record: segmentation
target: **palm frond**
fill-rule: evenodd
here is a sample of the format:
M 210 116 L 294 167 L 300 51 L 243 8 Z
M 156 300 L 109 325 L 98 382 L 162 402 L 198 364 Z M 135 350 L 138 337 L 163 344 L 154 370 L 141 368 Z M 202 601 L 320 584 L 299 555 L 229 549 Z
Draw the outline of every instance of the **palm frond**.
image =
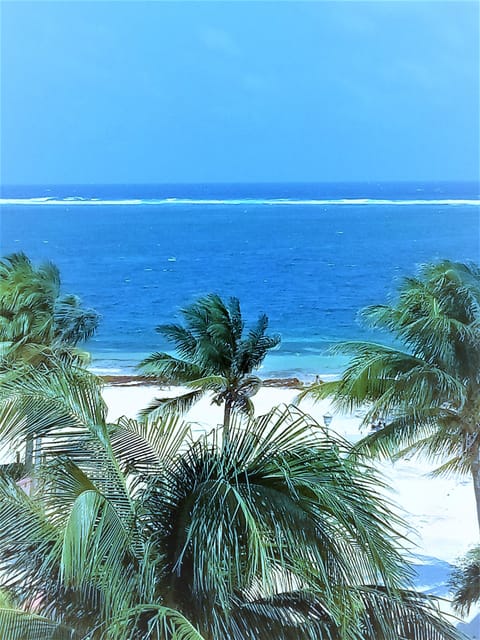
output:
M 56 569 L 60 555 L 59 547 L 60 533 L 49 520 L 39 502 L 27 496 L 23 490 L 8 478 L 0 478 L 0 508 L 2 515 L 0 519 L 0 572 L 2 576 L 2 587 L 16 594 L 19 604 L 29 603 L 48 588 L 49 584 L 56 579 Z
M 126 470 L 134 470 L 141 473 L 154 472 L 166 462 L 177 455 L 191 438 L 191 426 L 183 421 L 176 414 L 155 419 L 150 418 L 140 421 L 122 418 L 114 425 L 111 437 L 112 449 L 117 459 L 124 465 Z
M 203 373 L 202 369 L 193 363 L 185 361 L 165 353 L 161 353 L 157 352 L 142 360 L 138 368 L 144 375 L 175 383 L 184 383 L 202 377 Z
M 57 368 L 50 371 L 48 376 L 36 369 L 25 369 L 13 372 L 11 376 L 3 376 L 0 388 L 0 431 L 4 446 L 10 446 L 13 450 L 21 448 L 25 438 L 52 437 L 56 435 L 62 436 L 69 432 L 85 433 L 89 430 L 101 439 L 106 437 L 105 424 L 106 406 L 101 396 L 99 383 L 97 378 L 78 369 Z
M 229 381 L 225 376 L 217 375 L 213 375 L 206 376 L 190 381 L 185 385 L 189 388 L 197 390 L 218 392 L 228 387 Z
M 395 340 L 403 343 L 404 349 L 363 342 L 340 343 L 334 350 L 351 356 L 350 362 L 339 381 L 325 385 L 313 385 L 299 396 L 320 399 L 331 396 L 336 407 L 348 411 L 362 406 L 367 409 L 364 425 L 381 418 L 387 426 L 363 439 L 356 447 L 354 452 L 393 457 L 415 452 L 437 462 L 443 460 L 435 475 L 472 472 L 476 483 L 480 480 L 473 464 L 478 457 L 478 398 L 480 379 L 480 270 L 477 266 L 446 261 L 437 264 L 421 266 L 417 278 L 405 278 L 400 286 L 398 298 L 393 304 L 368 307 L 361 314 L 373 328 L 387 330 Z
M 136 559 L 136 549 L 132 542 L 132 521 L 122 519 L 122 514 L 98 492 L 93 490 L 86 490 L 75 500 L 64 529 L 60 568 L 60 578 L 65 585 L 78 589 L 85 585 L 93 584 L 103 594 L 105 611 L 112 615 L 129 607 L 135 602 L 136 577 L 132 570 L 140 558 Z M 141 554 L 141 546 L 137 550 Z
M 340 631 L 337 625 L 323 605 L 319 597 L 310 592 L 297 590 L 285 593 L 279 593 L 267 598 L 258 598 L 237 602 L 233 613 L 234 623 L 231 635 L 234 640 L 247 638 L 253 640 L 261 633 L 279 640 L 287 640 L 300 637 L 310 640 L 318 640 L 318 638 L 327 638 L 331 640 L 340 640 Z
M 255 395 L 260 389 L 262 385 L 262 381 L 259 377 L 251 375 L 247 376 L 243 377 L 238 387 L 238 393 L 244 397 L 249 398 Z
M 268 319 L 266 315 L 261 315 L 258 320 L 256 326 L 250 330 L 247 337 L 239 343 L 235 363 L 236 368 L 241 374 L 246 375 L 260 367 L 269 350 L 275 348 L 279 344 L 281 339 L 279 335 L 269 336 L 265 335 L 268 325 Z
M 299 404 L 305 399 L 310 399 L 314 402 L 318 402 L 335 396 L 339 386 L 339 382 L 335 380 L 331 381 L 318 383 L 313 383 L 301 391 L 294 400 L 295 405 Z
M 183 616 L 179 611 L 157 604 L 140 604 L 136 606 L 126 610 L 112 622 L 105 632 L 105 637 L 111 638 L 126 637 L 131 638 L 134 632 L 136 640 L 206 640 L 188 619 Z
M 55 338 L 60 344 L 66 344 L 74 346 L 81 342 L 85 342 L 94 335 L 98 327 L 100 321 L 100 317 L 98 313 L 92 309 L 84 309 L 78 296 L 70 295 L 66 295 L 59 298 L 55 301 L 54 312 Z
M 48 262 L 35 269 L 25 254 L 14 254 L 1 260 L 0 277 L 0 314 L 2 334 L 6 340 L 12 342 L 12 348 L 3 356 L 12 364 L 16 366 L 27 363 L 37 366 L 41 364 L 48 364 L 51 357 L 70 353 L 80 341 L 88 339 L 94 332 L 98 324 L 99 316 L 95 311 L 82 308 L 79 297 L 60 294 L 60 276 L 57 267 Z
M 205 392 L 201 389 L 173 397 L 160 398 L 156 398 L 144 409 L 140 413 L 140 417 L 143 419 L 149 417 L 151 420 L 160 418 L 168 414 L 173 414 L 177 413 L 181 415 L 187 412 L 193 405 Z
M 389 459 L 410 455 L 419 449 L 419 441 L 423 438 L 429 438 L 435 431 L 436 427 L 435 414 L 429 416 L 422 413 L 420 417 L 415 407 L 411 406 L 408 412 L 403 412 L 397 417 L 391 417 L 382 428 L 371 432 L 355 444 L 352 451 L 357 454 L 372 456 Z M 382 408 L 374 404 L 365 417 L 363 423 L 368 425 L 374 416 L 382 415 Z
M 417 592 L 404 590 L 399 593 L 397 597 L 392 598 L 385 588 L 376 586 L 372 587 L 366 586 L 358 590 L 364 603 L 365 610 L 361 617 L 361 623 L 363 627 L 363 633 L 362 637 L 366 640 L 397 640 L 402 637 L 408 640 L 466 640 L 465 636 L 455 628 L 451 622 L 441 613 L 438 604 L 435 599 Z
M 453 601 L 456 611 L 462 615 L 468 614 L 472 605 L 480 601 L 480 545 L 469 550 L 458 566 L 456 566 L 450 578 L 449 585 L 454 597 Z
M 190 359 L 194 357 L 198 347 L 198 343 L 196 338 L 191 331 L 178 324 L 167 324 L 156 327 L 156 331 L 173 343 L 182 360 L 186 358 Z
M 72 628 L 39 615 L 33 613 L 29 613 L 21 610 L 0 608 L 0 637 L 5 639 L 12 640 L 80 640 L 80 636 Z
M 233 336 L 236 343 L 237 343 L 241 340 L 244 328 L 244 322 L 242 316 L 239 299 L 235 297 L 231 297 L 228 304 L 228 308 L 231 330 Z

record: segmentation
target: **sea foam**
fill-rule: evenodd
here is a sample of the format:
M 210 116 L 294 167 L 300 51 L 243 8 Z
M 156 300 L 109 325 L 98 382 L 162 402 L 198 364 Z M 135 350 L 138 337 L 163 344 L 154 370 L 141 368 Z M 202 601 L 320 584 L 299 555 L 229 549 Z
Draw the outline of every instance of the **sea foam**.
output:
M 288 199 L 276 198 L 254 199 L 249 198 L 235 199 L 157 198 L 143 199 L 101 199 L 95 198 L 89 199 L 77 197 L 56 198 L 44 197 L 36 197 L 32 198 L 0 198 L 0 205 L 61 206 L 127 206 L 150 205 L 160 206 L 165 205 L 195 205 L 212 206 L 219 205 L 260 206 L 264 205 L 281 206 L 311 206 L 346 205 L 405 206 L 432 205 L 445 206 L 449 205 L 472 206 L 480 206 L 480 200 L 476 199 L 389 199 L 355 198 L 327 199 Z

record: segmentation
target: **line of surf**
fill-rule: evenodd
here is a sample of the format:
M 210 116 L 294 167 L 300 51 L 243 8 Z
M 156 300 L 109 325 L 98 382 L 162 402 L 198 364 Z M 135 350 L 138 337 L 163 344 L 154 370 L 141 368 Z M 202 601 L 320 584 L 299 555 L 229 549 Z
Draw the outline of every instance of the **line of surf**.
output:
M 126 206 L 153 205 L 157 206 L 174 205 L 201 205 L 205 206 L 226 205 L 248 206 L 271 205 L 321 206 L 336 205 L 386 205 L 390 206 L 431 205 L 443 206 L 448 205 L 463 205 L 476 206 L 480 205 L 480 199 L 381 199 L 371 198 L 307 199 L 267 198 L 218 199 L 175 198 L 129 199 L 106 199 L 71 197 L 62 198 L 46 197 L 35 197 L 33 198 L 0 198 L 0 205 L 48 206 Z

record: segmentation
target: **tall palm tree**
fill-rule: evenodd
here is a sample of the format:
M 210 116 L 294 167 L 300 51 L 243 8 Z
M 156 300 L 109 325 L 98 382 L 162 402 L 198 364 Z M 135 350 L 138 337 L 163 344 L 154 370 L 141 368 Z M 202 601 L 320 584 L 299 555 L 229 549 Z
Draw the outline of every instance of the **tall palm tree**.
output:
M 479 267 L 445 260 L 437 264 L 423 265 L 417 278 L 406 278 L 401 285 L 397 299 L 393 304 L 368 307 L 361 314 L 371 327 L 388 331 L 396 344 L 403 343 L 404 348 L 366 342 L 350 342 L 339 344 L 336 351 L 352 355 L 352 360 L 339 381 L 313 385 L 301 395 L 319 399 L 331 396 L 338 407 L 350 409 L 361 406 L 368 408 L 364 421 L 367 425 L 382 417 L 386 425 L 362 439 L 356 451 L 383 456 L 401 456 L 413 452 L 424 454 L 431 460 L 443 462 L 434 474 L 470 474 L 473 479 L 479 524 L 480 520 L 480 272 Z
M 146 375 L 173 383 L 187 386 L 192 390 L 175 398 L 156 399 L 145 413 L 168 409 L 179 411 L 186 410 L 205 393 L 213 391 L 213 402 L 224 406 L 224 429 L 228 432 L 232 411 L 237 410 L 246 413 L 252 413 L 251 398 L 261 386 L 261 381 L 253 372 L 260 367 L 268 352 L 279 344 L 280 336 L 267 336 L 268 318 L 262 314 L 253 328 L 244 336 L 244 324 L 238 299 L 232 297 L 226 304 L 217 294 L 211 294 L 198 300 L 181 311 L 186 325 L 172 324 L 158 326 L 155 330 L 174 344 L 178 355 L 174 356 L 167 353 L 154 353 L 140 363 L 139 368 Z
M 408 588 L 409 572 L 397 548 L 396 520 L 377 491 L 379 479 L 369 466 L 350 455 L 349 444 L 327 433 L 309 417 L 294 409 L 276 410 L 247 424 L 232 419 L 230 440 L 226 443 L 220 428 L 192 443 L 189 428 L 173 417 L 138 422 L 124 419 L 113 425 L 105 423 L 105 410 L 96 385 L 76 381 L 68 369 L 63 378 L 56 372 L 40 385 L 34 370 L 29 380 L 13 380 L 1 389 L 0 422 L 3 438 L 12 442 L 34 426 L 25 422 L 25 407 L 36 404 L 38 421 L 46 441 L 41 490 L 32 500 L 10 480 L 0 477 L 0 590 L 9 594 L 22 609 L 0 608 L 0 636 L 25 640 L 44 638 L 69 638 L 79 640 L 233 640 L 293 639 L 374 640 L 459 640 L 460 634 L 440 615 L 433 600 Z

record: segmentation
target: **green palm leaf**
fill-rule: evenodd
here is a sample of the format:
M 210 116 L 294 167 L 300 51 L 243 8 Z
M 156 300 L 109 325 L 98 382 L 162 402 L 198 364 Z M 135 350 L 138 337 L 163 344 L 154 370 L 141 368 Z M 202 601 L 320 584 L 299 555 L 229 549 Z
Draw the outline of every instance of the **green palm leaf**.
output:
M 152 420 L 158 419 L 169 414 L 173 415 L 177 414 L 181 415 L 185 413 L 204 395 L 204 391 L 202 389 L 182 394 L 182 395 L 176 397 L 156 398 L 144 409 L 140 413 L 140 418 L 149 418 Z
M 464 615 L 468 613 L 472 605 L 480 601 L 480 544 L 469 550 L 458 566 L 454 570 L 451 576 L 449 585 L 454 594 L 454 607 L 460 614 Z
M 119 462 L 124 464 L 127 471 L 132 470 L 142 473 L 154 472 L 166 462 L 176 456 L 184 447 L 191 437 L 191 428 L 189 424 L 182 421 L 178 415 L 173 414 L 156 419 L 152 418 L 140 421 L 122 418 L 114 425 L 111 437 L 112 449 Z
M 105 638 L 132 638 L 132 632 L 136 640 L 206 640 L 186 618 L 177 611 L 170 608 L 154 604 L 140 604 L 125 611 L 112 623 L 105 633 Z M 139 631 L 141 619 L 148 620 L 143 624 L 146 628 L 144 632 Z
M 77 635 L 74 630 L 66 626 L 38 615 L 14 609 L 4 609 L 0 608 L 0 637 L 10 640 L 80 640 L 80 636 Z
M 124 570 L 123 563 L 126 556 L 131 553 L 130 538 L 128 523 L 122 520 L 112 504 L 108 501 L 97 491 L 90 489 L 82 492 L 73 503 L 64 532 L 61 561 L 61 576 L 66 583 L 76 585 L 94 580 L 107 580 L 104 586 L 105 590 Z
M 397 640 L 402 637 L 408 640 L 458 640 L 467 640 L 460 632 L 455 629 L 429 597 L 412 591 L 402 591 L 396 598 L 392 598 L 383 587 L 370 587 L 366 586 L 359 590 L 365 609 L 361 616 L 362 636 L 366 640 Z
M 174 383 L 182 383 L 196 379 L 202 375 L 201 368 L 191 363 L 174 357 L 165 353 L 154 353 L 139 364 L 139 368 L 144 375 L 159 378 L 162 380 L 167 380 Z

